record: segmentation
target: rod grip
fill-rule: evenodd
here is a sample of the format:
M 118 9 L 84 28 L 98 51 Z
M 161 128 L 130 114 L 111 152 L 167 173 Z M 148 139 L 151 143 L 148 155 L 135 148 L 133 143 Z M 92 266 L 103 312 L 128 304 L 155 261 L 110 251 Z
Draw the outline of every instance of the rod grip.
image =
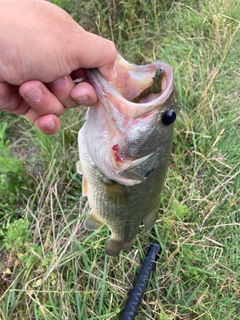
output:
M 120 320 L 133 320 L 143 296 L 151 274 L 155 267 L 158 256 L 161 252 L 161 248 L 159 244 L 153 243 L 151 245 L 149 253 L 144 262 L 132 289 L 129 296 L 124 309 L 120 318 Z

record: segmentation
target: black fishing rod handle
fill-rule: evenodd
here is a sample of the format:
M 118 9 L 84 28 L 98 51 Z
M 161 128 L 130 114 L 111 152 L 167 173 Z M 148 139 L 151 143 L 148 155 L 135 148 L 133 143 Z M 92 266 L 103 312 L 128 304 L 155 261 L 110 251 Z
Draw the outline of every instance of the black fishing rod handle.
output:
M 134 285 L 127 300 L 126 305 L 124 309 L 120 318 L 120 320 L 133 320 L 143 296 L 149 279 L 150 275 L 154 268 L 156 264 L 156 261 L 161 249 L 160 245 L 153 243 L 151 247 L 150 251 L 144 262 Z

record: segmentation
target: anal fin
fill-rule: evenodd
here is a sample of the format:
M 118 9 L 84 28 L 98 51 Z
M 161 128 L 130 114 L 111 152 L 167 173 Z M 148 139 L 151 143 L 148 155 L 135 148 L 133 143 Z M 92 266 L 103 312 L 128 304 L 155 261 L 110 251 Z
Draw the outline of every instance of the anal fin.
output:
M 84 227 L 89 230 L 96 230 L 101 229 L 104 225 L 104 223 L 97 219 L 97 218 L 93 211 L 91 210 L 84 222 Z
M 158 217 L 159 211 L 159 204 L 157 204 L 147 215 L 143 220 L 144 226 L 146 231 L 147 230 L 151 230 L 154 225 Z

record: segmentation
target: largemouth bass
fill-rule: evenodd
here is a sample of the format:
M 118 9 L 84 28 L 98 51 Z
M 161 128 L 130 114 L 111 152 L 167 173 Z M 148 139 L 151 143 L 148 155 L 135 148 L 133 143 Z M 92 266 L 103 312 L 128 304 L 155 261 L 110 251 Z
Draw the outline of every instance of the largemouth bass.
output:
M 97 69 L 88 70 L 87 75 L 98 96 L 98 103 L 88 109 L 86 120 L 78 135 L 80 160 L 77 164 L 77 171 L 83 175 L 82 184 L 82 195 L 88 197 L 89 204 L 91 209 L 84 223 L 85 229 L 96 230 L 107 224 L 111 232 L 111 236 L 104 251 L 111 256 L 117 256 L 122 249 L 128 249 L 134 244 L 139 226 L 143 223 L 146 230 L 150 230 L 157 220 L 160 202 L 160 193 L 163 187 L 167 171 L 168 163 L 172 145 L 173 129 L 177 111 L 176 94 L 173 85 L 173 72 L 170 66 L 160 61 L 145 65 L 136 65 L 129 63 L 119 55 L 116 61 L 117 76 L 114 81 L 108 82 L 103 78 Z

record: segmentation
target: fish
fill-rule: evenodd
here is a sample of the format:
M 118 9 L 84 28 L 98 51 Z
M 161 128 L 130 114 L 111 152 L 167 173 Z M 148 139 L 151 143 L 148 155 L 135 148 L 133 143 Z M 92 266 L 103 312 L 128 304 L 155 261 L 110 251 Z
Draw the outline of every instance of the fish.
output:
M 173 82 L 173 70 L 168 64 L 158 61 L 143 65 L 138 65 L 128 62 L 118 53 L 115 64 L 117 75 L 113 81 L 106 81 L 97 69 L 87 69 L 87 78 L 97 93 L 98 101 L 95 105 L 88 108 L 85 122 L 78 134 L 79 160 L 77 164 L 77 170 L 82 176 L 82 196 L 87 197 L 90 209 L 84 222 L 84 227 L 89 230 L 97 230 L 106 225 L 111 233 L 104 252 L 110 256 L 118 256 L 121 250 L 128 250 L 134 245 L 139 227 L 143 223 L 146 231 L 150 230 L 154 225 L 159 215 L 160 195 L 165 182 L 172 145 L 174 126 L 178 109 L 177 100 L 177 95 Z

